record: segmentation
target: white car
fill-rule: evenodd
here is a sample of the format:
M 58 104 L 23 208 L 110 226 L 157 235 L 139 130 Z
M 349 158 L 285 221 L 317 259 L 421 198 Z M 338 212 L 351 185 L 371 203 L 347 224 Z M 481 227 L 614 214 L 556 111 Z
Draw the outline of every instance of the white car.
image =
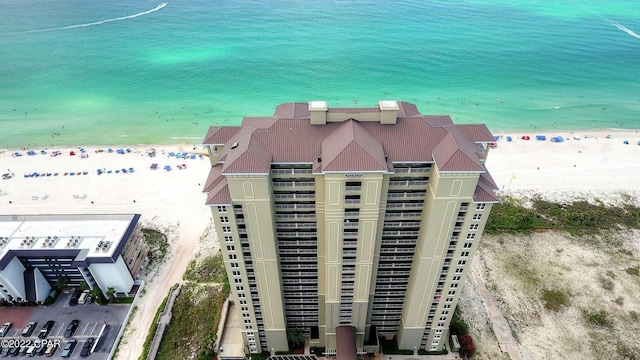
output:
M 8 332 L 11 327 L 12 323 L 11 322 L 7 322 L 3 324 L 1 328 L 0 326 L 0 336 L 4 337 L 5 336 L 6 336 Z

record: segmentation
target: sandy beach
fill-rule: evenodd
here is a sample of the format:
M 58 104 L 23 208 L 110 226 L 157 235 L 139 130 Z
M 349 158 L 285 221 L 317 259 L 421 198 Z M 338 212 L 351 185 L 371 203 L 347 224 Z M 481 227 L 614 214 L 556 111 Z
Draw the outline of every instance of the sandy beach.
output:
M 24 149 L 5 149 L 0 154 L 0 174 L 7 173 L 15 174 L 12 178 L 0 181 L 0 214 L 93 213 L 141 213 L 144 225 L 168 232 L 171 244 L 171 256 L 155 275 L 149 277 L 147 290 L 140 303 L 132 325 L 133 331 L 128 331 L 118 354 L 118 359 L 138 359 L 146 334 L 158 306 L 173 284 L 179 282 L 188 262 L 198 250 L 200 237 L 210 222 L 210 214 L 202 188 L 211 165 L 206 157 L 180 158 L 168 156 L 172 152 L 203 153 L 201 145 L 183 144 L 170 146 L 129 146 L 130 151 L 122 154 L 107 151 L 108 147 L 84 147 L 86 157 L 82 158 L 79 147 L 47 149 L 43 155 L 40 149 L 30 149 L 37 153 L 29 156 Z M 490 153 L 486 164 L 502 192 L 534 191 L 552 195 L 607 193 L 612 194 L 620 192 L 640 193 L 640 148 L 637 144 L 640 135 L 634 131 L 611 131 L 584 132 L 573 134 L 566 132 L 540 132 L 547 137 L 547 141 L 537 141 L 534 133 L 495 133 L 502 136 Z M 558 135 L 572 139 L 559 143 L 549 142 L 550 138 Z M 145 152 L 155 147 L 156 157 L 149 157 Z M 521 140 L 522 135 L 529 135 L 532 140 Z M 112 172 L 98 175 L 98 169 Z M 45 175 L 24 177 L 35 172 Z M 163 169 L 166 164 L 172 167 L 170 171 Z M 152 164 L 159 164 L 156 170 L 150 168 Z M 512 136 L 512 141 L 508 142 L 505 136 Z M 59 151 L 60 155 L 50 156 L 55 151 Z M 18 150 L 23 156 L 13 156 Z M 573 135 L 579 135 L 580 140 L 575 140 Z

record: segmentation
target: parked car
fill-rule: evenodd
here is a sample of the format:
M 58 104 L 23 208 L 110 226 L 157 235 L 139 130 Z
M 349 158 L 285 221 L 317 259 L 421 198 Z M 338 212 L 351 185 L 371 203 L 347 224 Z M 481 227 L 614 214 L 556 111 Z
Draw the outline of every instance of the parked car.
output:
M 90 355 L 93 344 L 95 342 L 95 338 L 91 337 L 87 339 L 83 345 L 80 354 L 81 357 L 86 357 Z
M 28 337 L 32 335 L 36 328 L 38 324 L 37 322 L 28 322 L 23 329 L 22 334 L 23 337 Z
M 78 326 L 80 321 L 78 320 L 72 320 L 67 327 L 64 334 L 64 337 L 69 338 L 73 336 Z
M 4 346 L 0 352 L 0 356 L 5 357 L 7 357 L 8 356 L 11 349 L 9 346 Z
M 89 295 L 90 291 L 88 290 L 84 290 L 81 294 L 79 298 L 78 299 L 78 304 L 84 304 L 87 302 L 86 300 Z
M 55 323 L 54 321 L 50 320 L 43 325 L 43 326 L 38 335 L 39 338 L 44 339 L 48 336 L 51 330 L 52 330 Z
M 57 343 L 53 343 L 48 345 L 44 353 L 46 357 L 52 357 L 55 353 L 58 347 L 58 345 Z
M 36 355 L 44 355 L 46 351 L 47 347 L 46 345 L 42 344 L 41 346 L 36 349 Z
M 0 336 L 2 337 L 6 336 L 8 332 L 11 327 L 12 323 L 11 322 L 7 322 L 3 324 L 1 328 L 0 326 Z
M 71 356 L 77 344 L 77 340 L 75 338 L 71 338 L 65 345 L 62 352 L 61 353 L 61 357 L 65 358 Z
M 72 306 L 74 306 L 78 304 L 78 300 L 81 294 L 81 292 L 77 291 L 74 290 L 69 301 L 69 305 Z

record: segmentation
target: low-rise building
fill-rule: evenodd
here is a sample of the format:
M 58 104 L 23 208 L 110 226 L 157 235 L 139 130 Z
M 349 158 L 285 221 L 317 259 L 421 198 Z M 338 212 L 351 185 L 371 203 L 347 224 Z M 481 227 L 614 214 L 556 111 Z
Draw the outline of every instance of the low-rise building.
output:
M 114 214 L 112 215 L 10 215 L 0 216 L 0 299 L 11 302 L 44 302 L 51 289 L 62 282 L 67 286 L 74 287 L 86 282 L 90 288 L 99 287 L 105 295 L 110 287 L 117 293 L 129 294 L 138 274 L 143 267 L 148 249 L 139 225 L 140 214 Z

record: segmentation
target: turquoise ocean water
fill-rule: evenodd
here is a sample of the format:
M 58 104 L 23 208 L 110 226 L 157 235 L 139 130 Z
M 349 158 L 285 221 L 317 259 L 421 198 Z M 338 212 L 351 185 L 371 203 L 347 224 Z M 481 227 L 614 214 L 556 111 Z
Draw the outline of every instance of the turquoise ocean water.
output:
M 331 107 L 374 106 L 380 99 L 392 99 L 416 103 L 423 114 L 448 114 L 458 123 L 482 122 L 495 131 L 529 131 L 618 128 L 640 129 L 640 3 L 636 0 L 605 1 L 583 0 L 442 1 L 298 0 L 169 0 L 109 1 L 85 0 L 0 0 L 0 147 L 68 145 L 200 142 L 210 124 L 238 124 L 244 116 L 270 116 L 277 104 L 292 101 L 328 100 Z

